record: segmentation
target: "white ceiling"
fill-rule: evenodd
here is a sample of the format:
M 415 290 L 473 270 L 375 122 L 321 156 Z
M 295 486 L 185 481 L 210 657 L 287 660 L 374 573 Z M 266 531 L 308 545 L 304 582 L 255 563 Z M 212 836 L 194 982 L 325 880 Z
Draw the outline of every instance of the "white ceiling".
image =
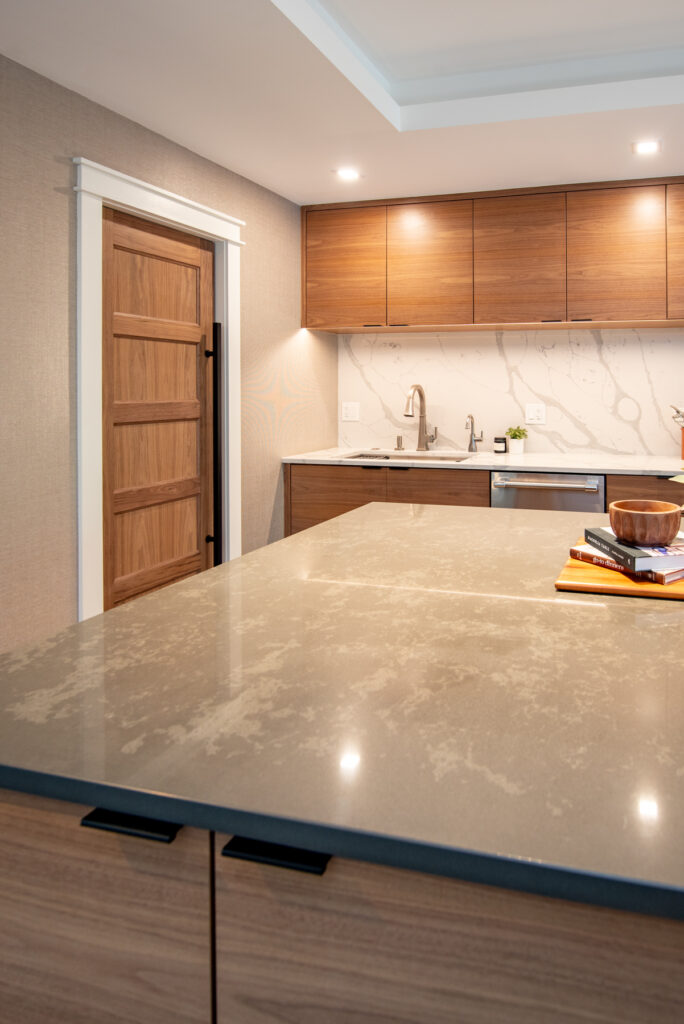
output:
M 570 4 L 549 0 L 479 0 L 476 4 L 446 0 L 265 0 L 45 0 L 0 0 L 0 48 L 8 57 L 299 203 L 310 203 L 684 173 L 684 2 L 677 0 L 575 0 Z M 663 152 L 647 160 L 633 155 L 630 143 L 645 136 L 663 139 Z M 362 178 L 354 184 L 339 182 L 332 171 L 348 163 L 359 167 Z

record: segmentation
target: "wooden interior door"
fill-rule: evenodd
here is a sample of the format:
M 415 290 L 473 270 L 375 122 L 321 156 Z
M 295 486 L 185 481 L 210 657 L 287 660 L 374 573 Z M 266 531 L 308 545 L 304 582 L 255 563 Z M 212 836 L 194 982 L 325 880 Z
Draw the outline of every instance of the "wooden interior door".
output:
M 406 204 L 387 207 L 387 321 L 389 325 L 443 325 L 473 322 L 473 205 L 472 200 Z
M 103 393 L 104 609 L 203 570 L 213 564 L 213 545 L 207 538 L 213 534 L 211 360 L 204 357 L 211 344 L 213 313 L 213 243 L 109 209 L 103 211 Z

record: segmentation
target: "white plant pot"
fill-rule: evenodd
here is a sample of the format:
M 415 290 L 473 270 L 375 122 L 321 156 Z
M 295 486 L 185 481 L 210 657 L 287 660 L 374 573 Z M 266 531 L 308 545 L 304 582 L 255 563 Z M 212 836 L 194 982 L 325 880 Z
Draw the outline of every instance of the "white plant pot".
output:
M 509 454 L 524 454 L 525 438 L 509 438 L 507 440 Z

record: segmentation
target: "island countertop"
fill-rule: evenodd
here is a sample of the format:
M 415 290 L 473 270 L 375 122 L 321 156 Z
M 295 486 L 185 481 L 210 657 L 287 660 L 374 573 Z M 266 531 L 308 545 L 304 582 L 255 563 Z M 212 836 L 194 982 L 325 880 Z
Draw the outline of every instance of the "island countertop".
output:
M 605 515 L 399 504 L 372 504 L 75 626 L 33 649 L 0 658 L 0 786 L 372 861 L 635 910 L 684 918 L 684 699 L 682 660 L 684 609 L 681 602 L 555 592 L 554 581 L 583 526 L 607 521 Z

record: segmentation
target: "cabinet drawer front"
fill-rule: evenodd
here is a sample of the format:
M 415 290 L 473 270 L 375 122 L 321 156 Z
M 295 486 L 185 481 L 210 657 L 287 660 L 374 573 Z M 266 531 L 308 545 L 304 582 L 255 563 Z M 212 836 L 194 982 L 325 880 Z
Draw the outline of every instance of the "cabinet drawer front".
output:
M 0 917 L 4 923 L 0 933 L 0 1018 L 7 1022 L 89 1024 L 101 1020 L 114 1024 L 210 1024 L 211 1012 L 210 894 L 209 890 L 210 836 L 196 829 L 182 829 L 170 845 L 80 826 L 82 817 L 93 808 L 0 790 Z
M 387 467 L 360 467 L 301 465 L 291 465 L 290 485 L 291 533 L 335 517 L 369 502 L 386 500 Z
M 217 968 L 217 1024 L 279 1024 L 286 1021 L 301 1024 L 384 1022 L 399 1024 L 491 1024 L 494 1020 L 513 1024 L 592 1020 L 622 1024 L 679 1020 L 684 992 L 681 923 L 567 902 L 398 869 L 334 858 L 320 878 L 258 863 L 232 860 L 216 855 Z M 227 837 L 217 836 L 217 855 Z
M 684 485 L 665 478 L 650 476 L 620 475 L 607 475 L 606 480 L 606 505 L 614 501 L 634 499 L 640 499 L 666 501 L 680 504 L 684 504 Z
M 398 469 L 388 468 L 387 501 L 432 504 L 461 505 L 488 507 L 490 503 L 489 472 L 481 470 L 423 469 L 419 468 Z

